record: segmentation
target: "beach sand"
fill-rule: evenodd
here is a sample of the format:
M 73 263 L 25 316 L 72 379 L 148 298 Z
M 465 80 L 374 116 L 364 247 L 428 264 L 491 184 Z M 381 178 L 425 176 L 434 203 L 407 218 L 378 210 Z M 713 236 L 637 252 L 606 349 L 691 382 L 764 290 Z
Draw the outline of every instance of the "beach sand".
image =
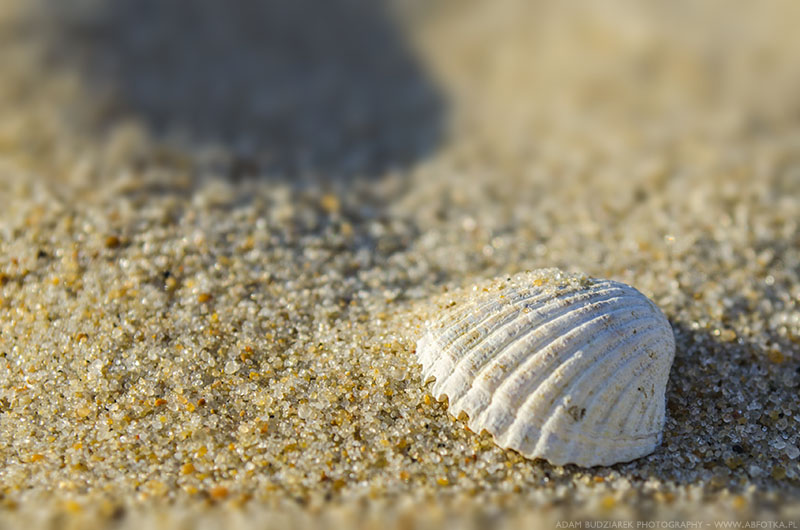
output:
M 0 15 L 0 527 L 263 527 L 356 525 L 385 528 L 553 527 L 564 521 L 624 520 L 800 520 L 800 58 L 799 4 L 793 2 L 531 3 L 518 0 L 385 4 L 348 1 L 292 3 L 128 0 L 111 3 L 5 0 Z M 494 445 L 489 435 L 472 433 L 432 398 L 415 361 L 414 346 L 435 295 L 479 280 L 541 267 L 556 267 L 629 283 L 658 303 L 674 327 L 677 351 L 667 390 L 667 415 L 663 443 L 652 455 L 629 463 L 589 469 L 530 461 Z

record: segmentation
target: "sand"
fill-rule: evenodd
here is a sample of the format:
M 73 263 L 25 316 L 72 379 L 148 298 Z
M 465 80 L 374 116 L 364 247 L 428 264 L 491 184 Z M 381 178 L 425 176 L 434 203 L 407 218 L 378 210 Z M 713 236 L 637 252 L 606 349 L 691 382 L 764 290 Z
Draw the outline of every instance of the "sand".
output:
M 799 524 L 800 510 L 800 38 L 797 3 L 642 3 L 414 2 L 399 5 L 297 2 L 289 9 L 272 2 L 73 2 L 6 0 L 0 10 L 0 463 L 0 526 L 101 527 L 239 526 L 526 527 L 603 519 L 675 521 L 754 520 Z M 422 380 L 413 350 L 433 296 L 493 276 L 550 266 L 630 283 L 658 303 L 673 325 L 678 349 L 667 389 L 667 416 L 663 444 L 651 455 L 630 463 L 587 469 L 526 460 L 451 417 Z

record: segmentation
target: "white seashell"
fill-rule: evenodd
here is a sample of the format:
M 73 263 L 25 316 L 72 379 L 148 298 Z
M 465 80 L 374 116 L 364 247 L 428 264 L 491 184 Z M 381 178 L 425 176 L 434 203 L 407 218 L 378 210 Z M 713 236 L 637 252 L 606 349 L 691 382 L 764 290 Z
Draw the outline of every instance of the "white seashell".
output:
M 544 269 L 499 279 L 443 297 L 441 318 L 428 324 L 416 347 L 426 380 L 436 379 L 432 392 L 437 399 L 449 398 L 449 411 L 454 415 L 467 414 L 471 431 L 488 430 L 500 447 L 514 449 L 529 458 L 543 458 L 556 465 L 574 463 L 583 466 L 606 465 L 628 461 L 647 455 L 660 443 L 665 417 L 665 389 L 675 350 L 674 336 L 668 320 L 652 301 L 633 288 L 622 283 L 565 273 L 556 269 Z

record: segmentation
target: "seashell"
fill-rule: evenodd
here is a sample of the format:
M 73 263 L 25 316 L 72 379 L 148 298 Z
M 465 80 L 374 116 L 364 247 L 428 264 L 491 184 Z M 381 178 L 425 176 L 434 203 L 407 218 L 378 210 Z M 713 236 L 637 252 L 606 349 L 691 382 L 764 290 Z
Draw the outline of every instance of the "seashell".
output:
M 659 445 L 665 418 L 665 389 L 675 350 L 674 334 L 667 319 L 654 303 L 634 288 L 619 282 L 566 273 L 555 269 L 544 269 L 493 280 L 478 286 L 446 295 L 440 305 L 442 312 L 437 320 L 429 321 L 416 347 L 426 381 L 434 378 L 433 393 L 438 400 L 449 398 L 449 411 L 455 416 L 466 413 L 469 427 L 473 432 L 488 431 L 500 447 L 514 449 L 527 458 L 543 458 L 556 465 L 572 463 L 588 467 L 629 461 L 649 454 Z

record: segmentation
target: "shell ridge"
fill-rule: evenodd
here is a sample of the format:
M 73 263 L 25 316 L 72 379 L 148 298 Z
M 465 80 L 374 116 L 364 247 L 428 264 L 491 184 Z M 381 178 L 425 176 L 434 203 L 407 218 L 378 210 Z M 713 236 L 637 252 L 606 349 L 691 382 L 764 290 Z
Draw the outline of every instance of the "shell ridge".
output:
M 527 393 L 528 391 L 532 394 L 550 375 L 554 371 L 562 364 L 564 359 L 574 354 L 581 345 L 580 340 L 586 335 L 591 333 L 591 327 L 595 325 L 599 319 L 604 319 L 603 314 L 585 322 L 579 327 L 575 328 L 562 338 L 569 336 L 570 342 L 575 341 L 570 350 L 565 350 L 562 355 L 551 354 L 552 347 L 555 339 L 542 344 L 537 351 L 543 354 L 525 359 L 521 367 L 517 367 L 514 373 L 509 372 L 503 379 L 499 381 L 490 398 L 490 402 L 482 413 L 489 414 L 493 406 L 500 406 L 503 402 L 497 402 L 497 396 L 503 396 Z M 521 377 L 515 372 L 528 373 L 534 369 L 534 364 L 543 362 L 541 355 L 547 357 L 543 360 L 548 362 L 542 366 L 536 366 L 537 376 L 529 380 L 515 392 L 508 392 L 509 381 Z M 522 399 L 507 400 L 509 408 L 518 411 Z M 506 424 L 498 430 L 498 435 L 504 433 L 509 424 Z
M 496 332 L 504 328 L 508 324 L 514 322 L 519 311 L 516 305 L 508 305 L 503 308 L 503 304 L 497 303 L 495 305 L 503 309 L 501 312 L 488 312 L 486 310 L 489 306 L 481 306 L 481 310 L 487 312 L 486 316 L 476 323 L 472 330 L 483 328 L 484 333 L 478 333 L 477 341 L 470 345 L 462 343 L 470 341 L 467 336 L 470 332 L 464 332 L 457 335 L 448 343 L 440 346 L 438 359 L 454 350 L 465 350 L 467 345 L 470 349 L 475 349 Z M 457 365 L 464 357 L 463 355 L 458 357 L 453 357 Z M 524 301 L 532 300 L 538 297 L 532 296 Z M 490 326 L 485 325 L 491 320 Z
M 636 338 L 640 338 L 645 337 L 649 340 L 645 343 L 644 341 L 631 350 L 631 359 L 624 363 L 619 365 L 614 372 L 608 376 L 612 379 L 618 379 L 630 366 L 630 362 L 637 357 L 641 357 L 643 351 L 647 351 L 647 349 L 654 342 L 653 337 L 658 337 L 659 326 L 656 322 L 654 325 L 637 330 Z M 606 410 L 606 415 L 600 418 L 601 423 L 609 421 L 619 400 L 634 381 L 630 379 L 627 384 L 615 395 L 615 400 Z M 646 362 L 640 367 L 641 371 L 658 363 L 650 362 Z M 579 395 L 581 399 L 587 399 L 592 393 Z M 644 384 L 641 380 L 639 384 Z
M 635 430 L 631 433 L 628 428 L 632 418 L 637 418 L 637 425 L 641 425 L 644 414 L 637 416 L 631 412 L 641 403 L 636 400 L 631 400 L 631 406 L 623 413 L 618 415 L 626 419 L 625 424 L 620 426 L 620 432 L 627 433 L 623 439 L 614 439 L 605 437 L 591 438 L 587 439 L 586 433 L 582 433 L 578 436 L 572 436 L 566 447 L 564 460 L 569 461 L 574 458 L 574 454 L 579 451 L 581 444 L 585 445 L 587 442 L 595 447 L 595 451 L 605 446 L 606 454 L 604 460 L 612 461 L 625 461 L 640 457 L 652 451 L 660 442 L 658 430 L 641 433 Z M 618 395 L 623 396 L 628 393 L 630 384 Z M 642 365 L 641 370 L 647 369 L 647 365 Z M 604 439 L 613 443 L 603 443 Z M 649 403 L 647 409 L 651 408 Z M 615 406 L 609 409 L 614 410 Z
M 590 445 L 595 447 L 595 452 L 602 447 L 613 448 L 617 452 L 609 454 L 622 454 L 626 455 L 623 460 L 614 457 L 616 461 L 625 461 L 642 456 L 653 449 L 660 441 L 660 430 L 652 431 L 641 433 L 635 432 L 626 434 L 624 438 L 612 439 L 608 438 L 598 431 L 582 431 L 570 433 L 570 441 L 565 449 L 566 455 L 562 461 L 571 461 L 572 455 L 582 445 Z M 547 427 L 560 415 L 552 412 L 547 422 L 539 428 L 539 438 L 531 454 L 544 454 L 549 453 L 543 445 L 550 441 L 547 436 L 541 437 L 542 432 L 553 431 Z M 617 398 L 612 406 L 607 409 L 610 413 L 598 423 L 605 423 L 607 418 L 614 412 L 619 399 L 629 391 L 631 384 L 637 380 L 632 377 L 622 391 L 617 393 Z M 622 364 L 611 378 L 615 377 L 619 371 L 629 366 L 631 361 L 637 356 L 633 355 Z M 619 417 L 631 417 L 630 411 L 638 404 L 634 399 L 632 407 Z M 640 372 L 646 370 L 652 363 L 645 363 L 637 367 Z M 556 460 L 560 459 L 559 455 L 551 454 L 546 457 Z M 652 412 L 650 421 L 645 421 L 646 426 L 653 422 Z M 658 327 L 654 326 L 649 331 L 657 331 Z M 646 444 L 636 443 L 646 441 Z M 620 431 L 626 433 L 624 428 Z
M 636 344 L 633 349 L 619 351 L 623 345 L 627 345 L 639 338 L 641 333 L 649 333 L 658 329 L 656 325 L 643 329 L 635 335 L 624 336 L 615 346 L 607 349 L 596 361 L 605 363 L 610 361 L 607 356 L 615 350 L 619 352 L 620 363 L 616 364 L 613 372 L 607 375 L 605 379 L 612 381 L 617 379 L 625 370 L 630 368 L 637 358 L 641 358 L 641 344 Z M 606 408 L 606 414 L 594 422 L 593 426 L 608 422 L 616 407 L 622 395 L 626 393 L 634 379 L 631 379 L 615 396 L 615 401 Z M 591 373 L 585 371 L 580 377 L 571 379 L 570 386 L 564 390 L 564 396 L 572 396 L 571 391 L 575 388 L 580 386 Z M 564 405 L 563 398 L 560 403 L 555 403 L 542 417 L 548 418 L 543 424 L 543 429 L 554 418 L 558 417 L 557 411 L 560 405 Z M 575 402 L 582 405 L 591 394 L 591 390 L 587 393 L 582 393 L 574 397 Z M 639 366 L 634 366 L 634 371 L 637 369 L 644 370 L 651 364 L 646 362 Z M 593 438 L 602 436 L 601 432 L 594 430 L 589 433 Z
M 513 342 L 517 338 L 514 333 L 507 332 L 515 326 L 531 325 L 535 322 L 537 326 L 548 323 L 554 318 L 568 313 L 570 305 L 579 298 L 575 296 L 568 296 L 555 301 L 568 301 L 554 316 L 548 315 L 549 308 L 546 303 L 538 306 L 526 316 L 524 321 L 519 322 L 519 311 L 511 308 L 500 316 L 494 317 L 502 320 L 495 326 L 467 348 L 463 341 L 456 347 L 459 340 L 455 341 L 447 348 L 439 351 L 441 355 L 433 363 L 431 372 L 438 380 L 436 388 L 441 389 L 446 382 L 445 380 L 454 377 L 464 377 L 463 364 L 469 359 L 475 359 L 482 355 L 486 356 L 481 361 L 481 366 L 497 355 L 492 351 L 498 348 L 496 337 L 501 336 L 503 332 L 509 333 L 502 344 Z M 468 353 L 457 355 L 450 354 L 453 350 L 457 352 L 467 350 Z M 605 296 L 615 291 L 601 291 L 601 296 Z M 445 360 L 444 354 L 445 350 L 449 357 Z
M 589 307 L 606 302 L 610 303 L 626 298 L 630 297 L 626 295 L 621 295 L 605 298 L 582 300 L 583 304 L 577 307 L 565 306 L 562 311 L 549 315 L 547 319 L 537 323 L 537 327 L 530 330 L 517 339 L 522 340 L 532 333 L 537 332 L 548 325 Z M 476 381 L 485 373 L 490 370 L 492 365 L 494 365 L 501 360 L 501 356 L 506 350 L 500 350 L 494 356 L 490 358 L 491 362 L 481 366 L 475 375 Z M 537 350 L 547 346 L 549 341 L 540 345 Z M 510 371 L 516 368 L 515 364 Z
M 604 421 L 613 424 L 620 422 L 620 432 L 625 434 L 626 437 L 641 436 L 652 436 L 653 433 L 648 432 L 640 433 L 635 430 L 629 430 L 632 417 L 638 417 L 632 413 L 641 400 L 634 399 L 630 399 L 630 404 L 625 410 L 619 405 L 625 401 L 626 396 L 636 395 L 632 392 L 633 385 L 637 383 L 642 384 L 642 381 L 637 381 L 637 377 L 650 368 L 650 363 L 645 362 L 641 365 L 633 368 L 632 372 L 627 384 L 615 395 L 613 404 L 607 410 L 607 414 Z
M 546 418 L 539 426 L 541 431 L 545 431 L 546 427 L 558 416 L 557 411 L 565 405 L 566 396 L 572 397 L 569 392 L 591 375 L 591 371 L 582 370 L 585 364 L 607 362 L 610 355 L 617 353 L 620 358 L 625 359 L 621 366 L 627 365 L 630 361 L 632 356 L 629 351 L 620 351 L 619 347 L 637 337 L 629 336 L 615 336 L 609 329 L 607 342 L 601 343 L 594 342 L 592 352 L 586 354 L 582 361 L 576 361 L 568 379 L 563 380 L 564 385 L 558 386 L 552 389 L 563 393 L 564 397 L 552 403 L 546 411 L 538 411 L 532 407 L 531 403 L 537 399 L 541 399 L 541 395 L 538 391 L 541 384 L 529 392 L 525 392 L 526 398 L 516 406 L 517 415 L 514 421 L 506 427 L 505 431 L 510 432 L 519 427 L 520 422 L 534 415 L 539 417 Z M 646 316 L 615 322 L 615 329 L 634 323 L 647 320 Z M 583 399 L 575 398 L 575 402 L 579 405 L 583 405 Z M 624 308 L 616 311 L 621 313 L 629 308 Z M 562 365 L 574 357 L 570 356 Z M 541 381 L 543 383 L 548 378 L 544 377 Z M 524 415 L 519 413 L 524 411 Z
M 663 384 L 656 380 L 653 398 L 663 394 L 663 399 L 650 399 L 650 403 L 647 410 L 641 416 L 640 422 L 636 427 L 637 430 L 641 429 L 643 424 L 651 428 L 655 427 L 659 435 L 665 420 L 665 415 L 666 397 L 665 393 L 666 382 Z
M 661 443 L 661 436 L 666 417 L 666 392 L 667 378 L 663 380 L 655 379 L 653 391 L 647 410 L 641 416 L 640 420 L 637 424 L 634 432 L 639 431 L 644 424 L 648 432 L 654 429 L 657 436 L 656 446 Z M 668 352 L 668 358 L 654 359 L 654 365 L 662 364 L 663 371 L 669 372 L 674 361 L 675 351 L 675 341 L 671 324 L 668 319 L 655 303 L 648 299 L 651 304 L 656 315 L 665 326 L 663 334 L 659 335 L 651 346 L 654 351 L 659 351 L 659 344 Z M 660 395 L 662 399 L 654 399 Z
M 666 406 L 667 402 L 665 393 L 663 399 L 658 399 L 656 405 L 655 410 L 651 413 L 652 417 L 650 423 L 656 422 L 659 428 L 658 437 L 659 435 L 659 442 L 661 439 L 663 428 L 666 422 Z
M 635 405 L 633 405 L 623 414 L 619 408 L 616 412 L 612 409 L 608 417 L 607 422 L 614 422 L 622 420 L 625 422 L 620 424 L 621 428 L 624 431 L 630 427 L 631 412 Z M 632 379 L 626 387 L 615 400 L 615 407 L 623 398 L 627 394 L 631 394 L 631 389 L 635 380 Z M 656 387 L 656 393 L 660 392 L 662 391 Z M 647 426 L 653 422 L 648 422 L 644 424 Z M 647 410 L 645 410 L 642 416 L 646 414 Z M 645 367 L 642 371 L 646 370 Z
M 631 432 L 650 431 L 651 424 L 653 419 L 652 414 L 652 409 L 657 406 L 656 400 L 650 399 L 645 410 L 643 414 L 638 415 L 638 420 L 634 426 L 632 427 Z M 626 429 L 628 426 L 626 423 Z
M 448 327 L 433 340 L 438 352 L 432 360 L 433 364 L 446 353 L 450 353 L 454 347 L 467 333 L 470 328 L 464 324 L 473 324 L 473 327 L 477 327 L 494 318 L 499 318 L 503 316 L 512 317 L 519 311 L 518 304 L 534 302 L 537 304 L 535 310 L 539 310 L 552 302 L 562 301 L 574 296 L 576 292 L 581 293 L 578 289 L 570 290 L 553 297 L 545 290 L 537 288 L 532 288 L 512 302 L 492 300 L 485 304 L 468 307 L 465 311 L 465 316 L 458 322 Z M 469 322 L 470 315 L 481 311 L 487 315 L 476 323 Z M 490 328 L 487 333 L 478 343 L 482 342 L 483 338 L 491 334 L 497 328 Z M 505 306 L 505 310 L 498 315 L 495 311 Z M 491 307 L 493 311 L 487 311 Z M 503 321 L 500 326 L 506 323 Z
M 434 363 L 442 357 L 445 353 L 449 353 L 453 348 L 457 342 L 461 341 L 469 331 L 470 325 L 479 326 L 493 318 L 500 318 L 497 312 L 504 304 L 495 300 L 491 300 L 483 305 L 468 306 L 463 312 L 464 316 L 457 322 L 445 328 L 443 332 L 433 338 L 433 343 L 437 346 L 435 356 L 431 359 Z M 545 293 L 542 292 L 533 294 L 529 297 L 522 297 L 513 304 L 536 299 L 537 295 L 541 295 L 541 299 L 545 297 Z M 470 321 L 471 315 L 475 313 L 485 313 L 484 317 L 476 323 Z M 506 315 L 513 314 L 516 305 L 511 304 L 507 309 Z M 445 316 L 442 320 L 446 320 Z
M 635 381 L 634 379 L 631 379 L 623 390 L 623 392 L 621 392 L 617 395 L 613 405 L 609 407 L 607 415 L 600 419 L 605 422 L 610 421 L 614 411 L 614 409 L 621 398 L 625 391 L 627 391 L 630 387 Z M 648 364 L 651 366 L 660 364 L 654 359 L 654 362 Z M 660 341 L 656 340 L 648 344 L 652 348 L 653 344 Z M 656 388 L 656 392 L 660 391 Z M 658 338 L 658 336 L 655 337 Z
M 435 328 L 440 327 L 449 330 L 457 329 L 464 324 L 470 324 L 470 315 L 476 313 L 486 313 L 489 307 L 498 307 L 509 304 L 509 300 L 498 300 L 494 295 L 497 293 L 483 293 L 480 298 L 471 304 L 462 304 L 457 311 L 446 311 L 444 315 L 437 319 L 432 327 Z M 547 292 L 542 289 L 535 288 L 533 289 L 527 289 L 523 292 L 514 293 L 515 298 L 511 303 L 512 305 L 535 298 L 540 295 L 546 298 Z M 449 326 L 442 325 L 449 320 L 455 320 L 455 322 Z M 441 333 L 442 337 L 448 333 Z
M 545 340 L 554 335 L 550 333 L 539 333 L 543 329 L 557 321 L 566 321 L 561 324 L 568 323 L 570 315 L 583 309 L 602 303 L 613 303 L 628 296 L 615 296 L 610 298 L 587 300 L 580 307 L 568 306 L 560 308 L 558 312 L 550 313 L 545 320 L 537 322 L 536 327 L 531 327 L 521 335 L 510 335 L 499 349 L 484 357 L 481 364 L 474 367 L 478 373 L 471 373 L 473 381 L 485 381 L 481 378 L 494 367 L 503 362 L 508 362 L 510 356 L 513 364 L 507 366 L 501 379 L 492 381 L 492 385 L 481 387 L 494 397 L 495 392 L 508 378 L 513 376 L 519 366 L 534 357 L 536 353 L 530 356 L 515 356 L 510 353 L 515 346 L 519 350 L 538 352 L 548 347 L 553 340 Z M 455 365 L 448 379 L 456 376 L 463 377 L 462 371 L 463 361 L 474 357 L 463 356 Z M 528 337 L 536 334 L 541 334 L 540 341 L 529 345 L 525 342 Z M 460 397 L 454 406 L 467 397 L 468 393 Z M 527 324 L 523 322 L 519 325 Z
M 531 395 L 536 394 L 541 398 L 541 393 L 537 391 L 547 380 L 551 373 L 559 369 L 567 359 L 582 347 L 581 339 L 592 332 L 592 326 L 597 322 L 593 320 L 584 324 L 588 327 L 581 333 L 570 336 L 570 342 L 575 341 L 574 345 L 562 355 L 552 355 L 544 366 L 537 366 L 537 377 L 524 382 L 524 386 L 512 392 L 507 389 L 508 381 L 503 381 L 503 386 L 498 388 L 489 406 L 483 412 L 482 420 L 484 416 L 491 414 L 496 408 L 505 406 L 514 411 L 514 417 L 503 417 L 494 422 L 493 428 L 498 437 L 505 437 L 515 421 L 517 416 L 522 409 L 521 404 L 526 398 L 514 398 L 515 395 Z M 524 373 L 529 371 L 532 367 L 520 370 Z M 501 396 L 506 399 L 501 401 L 497 396 Z
M 560 338 L 566 340 L 568 336 L 571 346 L 559 355 L 557 351 L 550 356 L 548 364 L 539 367 L 537 375 L 529 380 L 515 392 L 510 394 L 533 396 L 542 383 L 583 345 L 581 339 L 593 333 L 595 325 L 599 322 L 607 319 L 609 315 L 628 311 L 630 307 L 623 307 L 611 312 L 598 315 L 575 328 Z M 534 359 L 541 356 L 537 355 L 526 359 L 519 370 L 507 373 L 492 395 L 490 405 L 483 410 L 484 415 L 500 393 L 508 394 L 507 387 L 514 376 L 520 377 L 517 371 L 525 373 L 529 372 Z M 510 399 L 509 407 L 518 412 L 524 406 L 525 398 Z M 538 353 L 552 348 L 555 338 L 539 348 Z M 505 432 L 511 426 L 507 423 L 502 426 L 498 436 Z M 619 321 L 626 323 L 635 319 Z
M 612 302 L 625 298 L 625 296 L 613 296 L 609 298 L 581 300 L 584 304 L 577 307 L 570 305 L 558 308 L 558 311 L 548 313 L 543 305 L 537 314 L 527 317 L 520 322 L 520 317 L 513 318 L 505 322 L 503 326 L 497 328 L 474 345 L 472 349 L 475 353 L 471 355 L 464 355 L 455 362 L 447 379 L 458 376 L 471 375 L 473 380 L 477 381 L 494 366 L 497 366 L 500 362 L 509 360 L 503 355 L 511 348 L 556 321 L 566 321 L 561 323 L 562 326 L 569 322 L 568 316 L 599 303 Z M 514 326 L 521 327 L 531 324 L 535 321 L 535 327 L 530 327 L 521 335 L 510 332 L 501 345 L 491 344 L 490 337 L 499 335 L 504 331 L 515 331 Z M 542 343 L 529 345 L 527 350 L 536 351 L 548 346 L 550 342 L 544 342 L 549 333 L 542 333 Z M 465 374 L 464 363 L 468 360 L 472 360 L 479 356 L 481 364 L 474 366 L 472 371 Z M 514 359 L 513 366 L 504 371 L 510 375 L 526 358 Z M 484 344 L 492 347 L 495 351 L 488 351 L 484 349 Z M 542 320 L 534 321 L 542 314 L 546 315 Z M 497 389 L 498 383 L 492 390 Z
M 471 320 L 474 313 L 486 313 L 489 308 L 495 308 L 501 306 L 500 302 L 488 296 L 471 304 L 462 304 L 454 314 L 447 312 L 437 320 L 432 329 L 439 328 L 441 332 L 437 334 L 431 331 L 431 335 L 436 336 L 436 345 L 440 347 L 445 347 L 449 346 L 450 342 L 441 342 L 444 340 L 455 340 L 463 334 L 465 329 L 469 329 L 469 325 L 473 323 Z M 447 320 L 456 320 L 451 324 L 447 326 Z
M 498 307 L 506 305 L 514 305 L 541 298 L 549 298 L 553 300 L 562 299 L 581 291 L 580 287 L 569 289 L 554 296 L 546 290 L 535 286 L 528 286 L 521 292 L 516 294 L 516 299 L 510 302 L 508 300 L 500 301 L 493 297 L 494 293 L 487 293 L 473 304 L 463 304 L 455 314 L 448 312 L 434 322 L 433 328 L 442 327 L 442 323 L 457 317 L 457 322 L 443 329 L 456 331 L 441 332 L 436 345 L 447 347 L 449 343 L 442 344 L 440 339 L 449 334 L 456 333 L 464 334 L 457 331 L 465 324 L 469 324 L 470 314 L 478 312 L 486 313 L 489 307 Z M 592 284 L 593 292 L 617 288 L 630 291 L 629 287 L 614 281 L 604 280 Z M 589 292 L 585 288 L 583 292 Z

